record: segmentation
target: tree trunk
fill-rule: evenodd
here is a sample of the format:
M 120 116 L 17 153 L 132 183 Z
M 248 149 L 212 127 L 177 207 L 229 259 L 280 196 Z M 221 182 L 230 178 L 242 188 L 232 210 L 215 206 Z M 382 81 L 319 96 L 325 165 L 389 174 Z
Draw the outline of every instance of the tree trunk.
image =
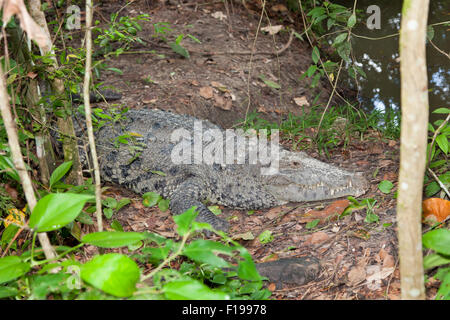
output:
M 72 171 L 67 175 L 67 180 L 69 183 L 81 185 L 83 182 L 81 165 L 78 152 L 78 146 L 75 137 L 75 133 L 71 116 L 66 116 L 65 118 L 57 117 L 57 125 L 61 135 L 63 145 L 64 161 L 72 161 Z M 40 0 L 29 0 L 29 6 L 30 14 L 37 24 L 42 27 L 48 38 L 51 39 L 44 13 L 40 10 L 41 6 Z M 56 78 L 51 83 L 53 89 L 57 95 L 64 97 L 65 94 L 64 81 Z M 49 41 L 45 47 L 41 47 L 42 54 L 46 54 L 52 52 L 52 43 Z M 71 114 L 70 110 L 71 106 L 69 101 L 63 100 L 65 112 L 67 115 Z M 57 61 L 54 56 L 50 58 L 53 60 L 53 68 L 57 69 Z
M 51 172 L 55 169 L 56 162 L 51 142 L 46 119 L 45 108 L 38 103 L 40 99 L 38 91 L 38 82 L 34 79 L 28 79 L 26 86 L 26 90 L 23 90 L 23 97 L 29 113 L 33 115 L 32 120 L 33 123 L 40 127 L 39 131 L 34 134 L 36 145 L 36 153 L 39 160 L 40 176 L 43 184 L 48 185 Z M 23 32 L 20 32 L 20 28 L 10 28 L 8 39 L 9 40 L 14 51 L 17 52 L 16 59 L 26 70 L 31 70 L 32 66 L 32 58 L 27 43 L 22 39 L 26 39 Z
M 402 113 L 400 159 L 399 187 L 397 203 L 397 212 L 402 299 L 424 299 L 424 285 L 423 266 L 421 221 L 422 197 L 426 158 L 428 114 L 428 102 L 426 56 L 425 49 L 429 0 L 404 0 L 400 36 L 401 105 Z

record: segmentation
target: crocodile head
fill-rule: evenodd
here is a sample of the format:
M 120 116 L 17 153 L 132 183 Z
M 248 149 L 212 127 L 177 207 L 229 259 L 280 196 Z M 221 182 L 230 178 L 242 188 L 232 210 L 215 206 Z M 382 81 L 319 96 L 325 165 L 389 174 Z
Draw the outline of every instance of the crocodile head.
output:
M 337 198 L 348 196 L 359 196 L 365 193 L 369 186 L 368 182 L 361 173 L 352 173 L 312 158 L 301 152 L 290 152 L 284 150 L 280 152 L 279 166 L 277 172 L 263 177 L 265 188 L 271 194 L 280 202 L 292 202 L 313 201 Z

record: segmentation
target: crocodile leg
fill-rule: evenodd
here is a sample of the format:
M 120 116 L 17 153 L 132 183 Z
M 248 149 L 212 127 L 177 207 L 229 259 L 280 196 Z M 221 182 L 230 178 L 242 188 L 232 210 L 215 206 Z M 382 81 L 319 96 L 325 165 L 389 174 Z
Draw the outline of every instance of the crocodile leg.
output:
M 206 190 L 206 186 L 198 179 L 194 177 L 191 177 L 179 185 L 170 197 L 170 209 L 173 214 L 180 214 L 191 208 L 192 206 L 196 206 L 199 213 L 195 221 L 208 223 L 215 229 L 227 232 L 229 228 L 229 223 L 213 214 L 201 201 L 207 199 L 203 192 Z

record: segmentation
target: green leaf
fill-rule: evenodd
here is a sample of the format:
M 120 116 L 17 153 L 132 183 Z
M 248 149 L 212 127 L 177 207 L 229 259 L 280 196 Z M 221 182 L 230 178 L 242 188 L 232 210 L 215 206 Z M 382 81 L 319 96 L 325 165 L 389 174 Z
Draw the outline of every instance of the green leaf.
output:
M 433 230 L 424 234 L 422 238 L 424 246 L 433 250 L 441 254 L 449 256 L 450 254 L 450 230 L 444 229 L 436 229 L 438 230 Z
M 386 194 L 389 194 L 394 186 L 393 183 L 387 180 L 384 180 L 379 183 L 378 187 L 380 191 Z
M 8 157 L 7 157 L 0 155 L 0 170 L 4 171 L 9 177 L 20 183 L 20 179 L 18 174 L 13 164 L 12 160 Z
M 436 294 L 436 300 L 450 300 L 450 268 L 445 268 L 447 269 L 444 275 L 439 278 L 440 281 L 441 279 L 441 284 Z
M 145 234 L 137 232 L 130 232 L 116 231 L 112 232 L 106 231 L 101 232 L 96 232 L 88 234 L 83 237 L 81 241 L 89 244 L 104 248 L 114 248 L 126 246 L 133 244 L 137 242 L 146 238 Z
M 333 45 L 335 45 L 341 43 L 345 40 L 347 39 L 348 34 L 346 33 L 342 33 L 338 35 L 334 40 Z
M 183 47 L 177 43 L 175 42 L 170 42 L 169 44 L 172 50 L 176 53 L 177 53 L 187 59 L 191 58 L 190 57 L 190 55 L 188 51 Z
M 330 30 L 333 25 L 334 25 L 336 21 L 334 19 L 330 18 L 327 20 L 327 30 Z
M 356 15 L 354 14 L 352 14 L 349 18 L 347 22 L 347 26 L 350 28 L 352 28 L 356 23 Z
M 450 263 L 450 256 L 447 256 L 436 253 L 432 253 L 424 257 L 423 263 L 425 271 L 427 269 L 428 269 L 436 267 Z
M 90 195 L 63 193 L 58 194 L 49 194 L 39 200 L 30 216 L 29 224 L 30 228 L 36 229 L 37 232 L 44 232 L 58 229 L 73 221 L 80 213 L 83 207 L 88 200 L 94 199 L 94 197 Z
M 307 69 L 306 74 L 309 78 L 310 77 L 314 74 L 317 69 L 317 65 L 312 65 Z
M 105 292 L 118 297 L 129 297 L 136 291 L 136 284 L 140 278 L 140 272 L 139 268 L 135 262 L 125 255 L 115 253 L 111 253 L 94 257 L 92 260 L 84 264 L 81 268 L 81 277 L 84 281 Z
M 182 236 L 187 232 L 188 232 L 192 223 L 195 219 L 198 213 L 196 210 L 196 207 L 192 207 L 183 213 L 182 214 L 173 216 L 173 218 L 178 227 L 177 229 L 177 233 Z
M 436 181 L 434 181 L 427 185 L 425 189 L 425 193 L 427 197 L 430 197 L 434 195 L 442 189 Z
M 429 25 L 428 27 L 427 25 L 427 37 L 430 41 L 434 38 L 434 34 L 435 34 L 433 26 Z
M 155 206 L 162 197 L 157 193 L 153 192 L 146 192 L 148 193 L 144 193 L 142 197 L 143 197 L 143 205 L 147 207 L 150 207 Z
M 254 262 L 251 256 L 246 249 L 242 247 L 238 249 L 240 254 L 240 255 L 244 260 L 240 261 L 238 265 L 238 275 L 241 279 L 253 281 L 258 281 L 262 280 L 262 278 L 259 274 L 257 270 Z
M 448 114 L 450 113 L 450 109 L 448 108 L 442 107 L 444 108 L 439 108 L 433 111 L 433 113 L 442 114 Z
M 122 208 L 132 202 L 131 201 L 129 198 L 122 198 L 122 200 L 121 198 L 117 204 L 116 209 L 118 211 Z
M 280 89 L 281 87 L 280 85 L 273 81 L 266 79 L 264 75 L 260 75 L 259 78 L 268 86 L 274 89 Z
M 160 199 L 158 203 L 158 206 L 160 210 L 164 212 L 168 210 L 169 208 L 170 200 L 168 199 Z
M 268 230 L 264 230 L 258 237 L 259 241 L 263 244 L 271 242 L 274 238 L 272 234 L 272 231 Z
M 119 221 L 115 220 L 113 221 L 112 221 L 111 225 L 110 225 L 113 230 L 120 231 L 124 231 L 122 226 Z
M 350 57 L 351 47 L 349 42 L 344 42 L 336 46 L 338 55 L 347 62 L 350 61 Z
M 312 59 L 315 64 L 317 64 L 319 60 L 320 56 L 320 54 L 319 49 L 315 46 L 314 45 L 312 52 Z
M 63 163 L 54 170 L 50 178 L 50 183 L 49 181 L 50 187 L 50 188 L 55 184 L 53 183 L 60 181 L 63 176 L 69 171 L 72 165 L 72 161 L 68 161 Z
M 445 134 L 441 134 L 436 137 L 436 141 L 441 150 L 446 154 L 448 153 L 448 150 L 449 148 L 447 136 Z
M 31 268 L 30 264 L 23 262 L 19 257 L 15 256 L 8 256 L 0 259 L 0 284 L 13 280 L 19 277 L 28 272 Z
M 220 206 L 208 206 L 208 208 L 212 213 L 216 215 L 216 216 L 221 214 L 222 212 L 220 208 L 218 207 Z
M 121 75 L 123 75 L 123 71 L 117 68 L 111 67 L 105 69 L 111 71 L 112 71 L 117 73 Z
M 231 256 L 232 254 L 233 248 L 217 242 L 209 240 L 195 240 L 185 247 L 182 253 L 184 255 L 199 263 L 206 263 L 214 267 L 222 268 L 226 267 L 230 267 L 230 264 L 222 258 L 217 256 L 218 253 L 227 255 Z
M 315 220 L 308 222 L 305 226 L 305 228 L 310 229 L 312 229 L 316 227 L 320 221 L 320 219 L 315 219 Z
M 103 211 L 103 213 L 107 219 L 110 219 L 112 217 L 113 213 L 113 209 L 109 208 L 105 208 Z
M 167 298 L 173 300 L 229 300 L 230 296 L 223 292 L 213 290 L 197 280 L 184 280 L 182 281 L 173 281 L 168 283 L 164 285 L 163 290 L 164 293 Z
M 156 174 L 162 176 L 167 176 L 167 174 L 161 171 L 155 170 L 151 170 L 150 172 L 154 174 Z
M 11 287 L 0 286 L 0 299 L 1 299 L 14 296 L 18 294 L 18 289 Z

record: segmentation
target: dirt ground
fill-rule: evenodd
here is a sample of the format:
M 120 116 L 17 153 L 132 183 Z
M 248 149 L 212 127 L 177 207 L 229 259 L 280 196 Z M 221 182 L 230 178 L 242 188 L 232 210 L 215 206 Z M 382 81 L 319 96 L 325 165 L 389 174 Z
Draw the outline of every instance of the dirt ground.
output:
M 132 51 L 156 50 L 156 54 L 146 53 L 124 54 L 110 61 L 108 66 L 121 69 L 123 73 L 105 72 L 101 80 L 117 89 L 124 96 L 118 103 L 131 108 L 155 108 L 193 115 L 199 118 L 207 119 L 226 128 L 233 126 L 245 117 L 246 112 L 256 110 L 265 114 L 267 118 L 279 121 L 290 112 L 301 115 L 305 108 L 296 104 L 294 98 L 302 98 L 311 103 L 319 93 L 318 103 L 327 101 L 330 91 L 329 85 L 322 83 L 314 89 L 310 89 L 308 80 L 299 81 L 299 76 L 311 65 L 311 50 L 307 44 L 296 39 L 278 56 L 273 54 L 274 46 L 281 50 L 289 41 L 289 33 L 279 33 L 273 36 L 259 32 L 255 47 L 255 55 L 251 55 L 259 19 L 258 15 L 239 4 L 228 2 L 228 11 L 222 2 L 188 2 L 180 5 L 150 1 L 134 1 L 121 10 L 121 15 L 134 16 L 144 13 L 150 14 L 151 21 L 143 24 L 144 30 L 139 34 L 147 44 L 134 46 Z M 346 200 L 311 203 L 292 204 L 252 213 L 224 208 L 221 214 L 231 222 L 230 233 L 250 251 L 257 262 L 289 257 L 314 256 L 320 259 L 322 268 L 318 279 L 304 285 L 275 288 L 274 284 L 268 284 L 275 299 L 399 299 L 399 279 L 395 214 L 395 200 L 391 194 L 385 195 L 378 190 L 377 184 L 385 179 L 396 182 L 398 169 L 398 142 L 383 140 L 374 132 L 363 141 L 354 139 L 345 150 L 333 150 L 329 160 L 313 152 L 309 152 L 313 157 L 353 170 L 363 171 L 371 182 L 371 188 L 364 197 L 377 199 L 373 212 L 380 218 L 378 223 L 364 223 L 366 209 L 354 212 L 342 219 L 325 221 L 312 229 L 306 229 L 306 223 L 320 217 L 333 216 L 347 206 Z M 168 237 L 176 237 L 173 220 L 169 212 L 162 212 L 155 208 L 147 208 L 142 205 L 142 198 L 126 190 L 112 187 L 109 192 L 111 196 L 132 198 L 132 203 L 113 216 L 126 230 L 155 232 Z M 174 53 L 164 42 L 152 37 L 155 22 L 169 22 L 175 34 L 190 34 L 200 40 L 200 45 L 187 36 L 182 43 L 190 52 L 190 60 Z M 95 17 L 109 20 L 109 15 L 123 7 L 122 1 L 107 1 L 97 8 Z M 273 231 L 274 240 L 262 245 L 256 237 L 264 230 Z M 261 80 L 260 75 L 280 85 L 280 89 L 271 88 Z M 275 13 L 271 18 L 274 25 L 281 23 Z M 221 19 L 217 11 L 228 17 Z M 261 27 L 267 26 L 267 20 L 263 20 Z M 437 288 L 431 288 L 430 295 Z

